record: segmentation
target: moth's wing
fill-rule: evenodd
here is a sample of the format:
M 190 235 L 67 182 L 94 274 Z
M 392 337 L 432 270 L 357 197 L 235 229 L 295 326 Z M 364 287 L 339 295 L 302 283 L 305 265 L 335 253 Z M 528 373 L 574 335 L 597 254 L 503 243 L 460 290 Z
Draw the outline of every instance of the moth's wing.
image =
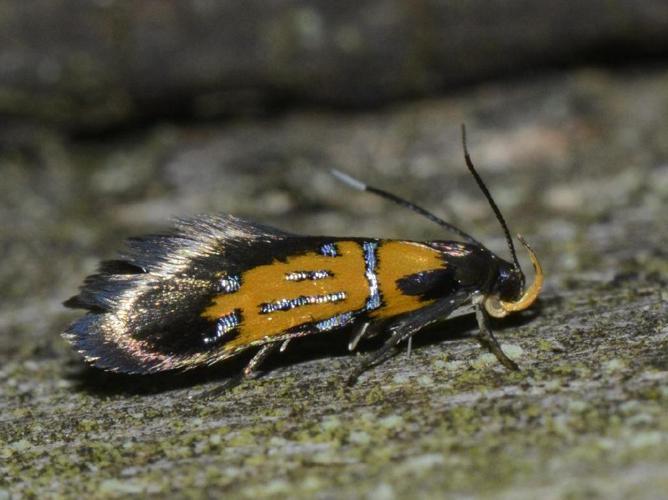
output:
M 187 368 L 214 361 L 211 350 L 203 340 L 216 333 L 216 324 L 200 316 L 214 295 L 221 292 L 221 279 L 253 266 L 271 261 L 281 243 L 294 237 L 288 233 L 231 216 L 202 216 L 178 221 L 173 233 L 144 236 L 128 240 L 127 249 L 119 259 L 103 262 L 97 272 L 86 279 L 78 294 L 65 302 L 66 307 L 87 309 L 88 313 L 70 326 L 63 335 L 88 361 L 100 368 L 126 373 L 149 373 L 178 368 Z

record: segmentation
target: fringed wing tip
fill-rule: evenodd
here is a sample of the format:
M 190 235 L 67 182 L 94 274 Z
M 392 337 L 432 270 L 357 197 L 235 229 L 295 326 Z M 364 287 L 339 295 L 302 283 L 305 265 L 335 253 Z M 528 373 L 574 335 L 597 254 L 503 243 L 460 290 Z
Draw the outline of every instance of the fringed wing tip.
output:
M 139 359 L 117 344 L 107 341 L 103 334 L 102 320 L 98 314 L 89 313 L 72 324 L 62 335 L 85 360 L 88 364 L 107 371 L 128 374 L 147 374 L 156 371 L 151 369 L 156 363 L 151 363 L 146 360 Z
M 127 330 L 121 331 L 110 321 L 119 308 L 134 307 L 135 302 L 142 301 L 144 307 L 151 308 L 156 299 L 153 295 L 165 283 L 174 285 L 183 274 L 206 281 L 208 276 L 200 276 L 196 273 L 208 272 L 203 260 L 216 269 L 228 269 L 239 255 L 246 255 L 248 240 L 267 240 L 284 238 L 287 233 L 231 216 L 202 216 L 178 220 L 172 233 L 151 235 L 128 239 L 126 251 L 118 259 L 101 262 L 97 273 L 87 277 L 78 294 L 64 301 L 64 307 L 88 310 L 87 314 L 71 325 L 63 335 L 90 364 L 109 371 L 136 374 L 153 373 L 172 369 L 174 358 L 169 351 L 155 356 L 149 352 L 142 352 L 138 345 L 135 350 L 131 341 L 142 337 L 142 328 L 153 328 L 153 324 L 127 325 Z M 185 281 L 177 294 L 172 290 L 171 294 L 173 308 L 179 309 L 185 299 L 189 302 L 207 300 L 209 288 L 189 288 L 191 279 Z M 182 318 L 174 316 L 174 324 L 183 329 Z M 120 341 L 127 335 L 129 342 Z
M 73 309 L 87 309 L 87 305 L 81 300 L 79 295 L 75 295 L 64 301 L 62 304 L 65 307 Z

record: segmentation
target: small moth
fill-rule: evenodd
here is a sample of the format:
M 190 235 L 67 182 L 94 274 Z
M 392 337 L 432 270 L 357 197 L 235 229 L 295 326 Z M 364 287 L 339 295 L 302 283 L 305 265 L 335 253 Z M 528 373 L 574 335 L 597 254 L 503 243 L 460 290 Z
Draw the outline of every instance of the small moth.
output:
M 354 188 L 381 196 L 422 215 L 464 240 L 416 241 L 295 235 L 228 215 L 199 217 L 178 221 L 172 233 L 130 238 L 125 252 L 116 260 L 102 262 L 97 273 L 87 277 L 78 294 L 64 303 L 68 307 L 85 309 L 87 313 L 72 324 L 63 335 L 89 363 L 106 370 L 131 374 L 146 374 L 216 364 L 251 348 L 257 351 L 243 371 L 244 378 L 252 377 L 269 354 L 284 350 L 294 338 L 319 333 L 353 330 L 348 349 L 354 350 L 360 340 L 386 332 L 388 340 L 376 351 L 365 356 L 352 371 L 348 380 L 351 384 L 368 367 L 379 364 L 396 353 L 400 344 L 428 325 L 452 315 L 475 312 L 479 328 L 477 338 L 507 369 L 518 370 L 517 364 L 505 355 L 489 327 L 488 315 L 498 318 L 527 308 L 538 298 L 544 275 L 535 253 L 519 234 L 518 238 L 528 252 L 536 274 L 533 283 L 527 288 L 507 224 L 472 163 L 466 145 L 465 128 L 461 126 L 465 162 L 502 226 L 513 261 L 502 260 L 469 234 L 420 207 L 381 189 L 371 187 L 341 172 L 332 171 L 337 178 Z

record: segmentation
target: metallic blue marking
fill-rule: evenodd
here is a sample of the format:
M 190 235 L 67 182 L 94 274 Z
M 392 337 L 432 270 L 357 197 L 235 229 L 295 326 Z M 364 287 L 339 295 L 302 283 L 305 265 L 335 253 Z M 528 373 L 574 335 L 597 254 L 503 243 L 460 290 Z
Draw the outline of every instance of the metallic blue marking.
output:
M 344 326 L 350 323 L 353 319 L 353 313 L 349 312 L 345 312 L 334 316 L 324 320 L 317 322 L 314 326 L 320 331 L 325 331 Z
M 312 304 L 319 304 L 331 302 L 338 302 L 346 298 L 346 293 L 342 291 L 334 293 L 321 295 L 301 296 L 291 299 L 281 299 L 273 302 L 260 304 L 260 314 L 266 314 L 278 311 L 287 311 L 302 306 Z
M 322 245 L 320 249 L 320 253 L 325 256 L 334 257 L 339 255 L 338 250 L 336 244 L 332 243 L 329 243 Z
M 205 337 L 203 340 L 205 344 L 209 344 L 217 341 L 221 338 L 227 333 L 231 331 L 238 326 L 240 322 L 239 317 L 236 311 L 234 311 L 219 318 L 216 323 L 216 331 L 214 335 L 210 337 Z
M 333 276 L 333 273 L 327 270 L 316 270 L 314 271 L 297 271 L 286 273 L 285 279 L 289 281 L 294 281 L 317 280 L 322 279 Z
M 378 246 L 377 242 L 368 241 L 363 243 L 365 267 L 365 275 L 368 282 L 369 290 L 369 296 L 365 308 L 367 310 L 373 310 L 379 308 L 381 304 L 381 299 L 378 284 L 378 279 L 376 274 L 377 260 L 376 251 Z
M 221 290 L 227 293 L 232 293 L 238 291 L 240 287 L 240 277 L 237 275 L 230 275 L 224 277 L 220 279 L 219 284 Z

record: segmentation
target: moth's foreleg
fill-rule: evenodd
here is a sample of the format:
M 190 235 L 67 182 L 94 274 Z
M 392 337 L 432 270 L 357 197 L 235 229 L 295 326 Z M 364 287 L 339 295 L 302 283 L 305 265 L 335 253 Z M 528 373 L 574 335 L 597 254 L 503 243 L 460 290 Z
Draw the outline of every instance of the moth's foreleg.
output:
M 383 327 L 393 333 L 388 340 L 376 351 L 364 357 L 348 376 L 347 385 L 352 385 L 366 369 L 379 364 L 395 355 L 399 344 L 405 340 L 412 338 L 413 334 L 436 321 L 446 318 L 456 309 L 471 298 L 469 294 L 462 292 L 401 317 L 388 324 L 380 323 Z M 377 328 L 375 323 L 367 328 Z M 368 330 L 363 335 L 368 337 Z
M 495 355 L 499 362 L 508 369 L 514 371 L 519 371 L 519 366 L 505 354 L 494 336 L 489 324 L 489 320 L 487 314 L 484 309 L 482 304 L 478 303 L 475 308 L 476 316 L 479 328 L 477 339 L 481 345 Z
M 413 334 L 438 320 L 446 317 L 464 301 L 468 296 L 460 295 L 441 301 L 399 318 L 390 323 L 381 323 L 391 334 L 390 338 L 376 351 L 364 357 L 352 371 L 347 380 L 347 385 L 353 385 L 360 374 L 370 367 L 381 363 L 396 354 L 398 345 L 403 341 L 411 338 Z M 372 328 L 377 331 L 376 323 L 367 328 Z M 368 329 L 364 336 L 368 336 Z

